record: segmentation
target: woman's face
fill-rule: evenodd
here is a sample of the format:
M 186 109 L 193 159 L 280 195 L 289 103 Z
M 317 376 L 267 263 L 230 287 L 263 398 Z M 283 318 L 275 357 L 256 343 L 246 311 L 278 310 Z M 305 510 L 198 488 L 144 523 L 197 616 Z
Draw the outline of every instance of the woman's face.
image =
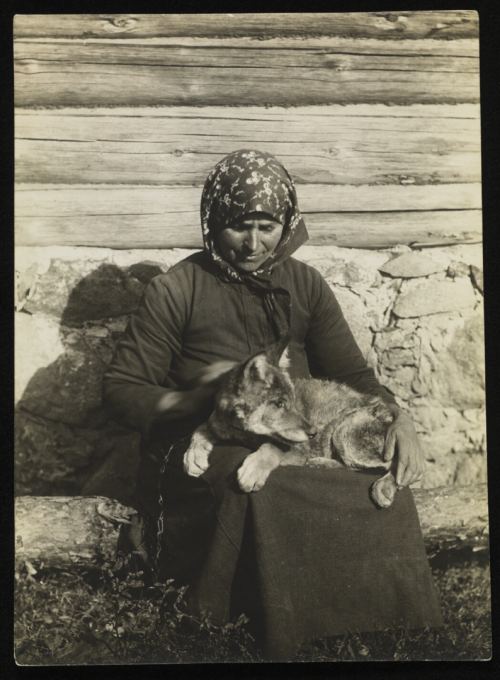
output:
M 217 243 L 221 254 L 224 260 L 240 271 L 247 272 L 257 271 L 275 249 L 279 242 L 283 231 L 282 224 L 266 213 L 255 212 L 244 215 L 237 221 L 219 232 L 217 239 Z

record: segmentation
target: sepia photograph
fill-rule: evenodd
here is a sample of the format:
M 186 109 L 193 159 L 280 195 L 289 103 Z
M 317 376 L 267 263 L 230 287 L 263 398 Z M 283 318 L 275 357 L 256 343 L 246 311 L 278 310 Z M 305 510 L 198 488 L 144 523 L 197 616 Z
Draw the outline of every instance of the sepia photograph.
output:
M 15 182 L 15 504 L 14 654 L 17 666 L 375 661 L 490 661 L 492 640 L 486 441 L 479 14 L 474 10 L 433 11 L 197 14 L 19 14 L 14 17 Z

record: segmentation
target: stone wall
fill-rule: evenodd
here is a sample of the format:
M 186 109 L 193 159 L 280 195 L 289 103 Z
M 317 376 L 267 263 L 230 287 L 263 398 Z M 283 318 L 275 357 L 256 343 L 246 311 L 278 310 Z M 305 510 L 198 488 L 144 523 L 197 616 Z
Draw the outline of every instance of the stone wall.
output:
M 126 502 L 132 498 L 138 457 L 138 436 L 110 421 L 100 405 L 101 380 L 118 340 L 150 279 L 193 251 L 183 249 L 130 251 L 79 247 L 26 247 L 16 250 L 16 489 L 19 494 L 57 495 L 100 494 L 115 497 Z M 296 257 L 316 267 L 334 290 L 361 349 L 382 383 L 394 393 L 399 404 L 412 415 L 425 451 L 428 466 L 422 486 L 465 485 L 486 480 L 482 256 L 481 245 L 462 245 L 414 251 L 405 245 L 380 251 L 327 247 L 303 246 Z

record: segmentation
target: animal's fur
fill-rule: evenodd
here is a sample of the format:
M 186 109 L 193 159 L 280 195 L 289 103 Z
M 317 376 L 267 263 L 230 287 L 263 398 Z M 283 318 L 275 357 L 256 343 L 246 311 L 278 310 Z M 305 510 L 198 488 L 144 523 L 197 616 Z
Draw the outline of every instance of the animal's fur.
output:
M 392 503 L 397 487 L 392 470 L 393 463 L 382 460 L 386 429 L 393 420 L 393 415 L 380 397 L 361 394 L 349 387 L 334 381 L 308 380 L 291 380 L 286 370 L 287 361 L 285 342 L 253 356 L 245 362 L 234 367 L 223 378 L 217 395 L 215 407 L 207 423 L 196 430 L 184 459 L 185 470 L 191 475 L 198 476 L 208 468 L 210 451 L 218 441 L 234 440 L 255 448 L 255 452 L 247 457 L 237 473 L 240 486 L 245 492 L 256 491 L 263 486 L 271 471 L 280 465 L 305 465 L 317 467 L 383 468 L 390 471 L 372 486 L 372 497 L 377 505 L 388 508 Z

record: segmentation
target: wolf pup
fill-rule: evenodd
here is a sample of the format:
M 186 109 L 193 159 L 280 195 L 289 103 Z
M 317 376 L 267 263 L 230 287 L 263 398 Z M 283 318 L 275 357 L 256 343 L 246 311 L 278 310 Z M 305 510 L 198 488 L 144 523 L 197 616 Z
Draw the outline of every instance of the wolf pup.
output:
M 215 407 L 208 421 L 194 432 L 190 446 L 184 457 L 184 469 L 190 475 L 199 476 L 208 468 L 210 451 L 218 441 L 233 440 L 254 448 L 256 452 L 249 454 L 237 472 L 239 485 L 244 492 L 258 491 L 264 485 L 270 473 L 280 465 L 294 465 L 318 467 L 383 468 L 390 471 L 372 485 L 371 493 L 374 501 L 379 507 L 389 507 L 393 502 L 397 488 L 394 473 L 395 461 L 384 462 L 383 451 L 387 428 L 393 421 L 393 415 L 380 397 L 362 394 L 343 384 L 313 379 L 291 380 L 286 369 L 288 365 L 287 351 L 288 339 L 256 354 L 227 372 L 222 379 L 216 396 Z

